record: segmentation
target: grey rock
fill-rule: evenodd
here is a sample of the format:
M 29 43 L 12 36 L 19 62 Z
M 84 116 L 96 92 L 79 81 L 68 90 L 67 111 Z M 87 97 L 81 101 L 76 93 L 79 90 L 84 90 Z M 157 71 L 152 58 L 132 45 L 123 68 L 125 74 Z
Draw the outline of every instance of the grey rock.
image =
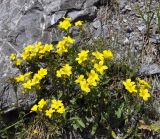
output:
M 60 9 L 63 10 L 76 9 L 82 9 L 83 5 L 85 4 L 83 3 L 87 0 L 75 0 L 77 1 L 73 0 L 61 0 L 61 2 Z
M 92 24 L 95 29 L 97 29 L 101 27 L 101 22 L 98 20 L 97 20 L 92 23 Z
M 139 26 L 138 25 L 138 30 L 142 33 L 144 34 L 146 31 L 146 27 L 143 25 Z
M 0 1 L 0 67 L 1 65 L 0 72 L 0 77 L 1 81 L 11 77 L 16 74 L 18 70 L 12 67 L 12 65 L 9 59 L 9 54 L 14 53 L 19 54 L 22 49 L 28 44 L 32 44 L 38 41 L 41 41 L 45 43 L 56 42 L 62 38 L 63 34 L 56 29 L 57 23 L 60 19 L 65 16 L 69 16 L 75 20 L 81 18 L 87 17 L 89 19 L 93 19 L 96 17 L 97 9 L 94 5 L 98 0 L 51 0 L 6 0 Z M 18 96 L 16 100 L 15 95 L 13 92 L 13 89 L 11 85 L 7 85 L 5 82 L 1 82 L 0 91 L 1 100 L 0 102 L 1 110 L 9 111 L 15 109 L 15 105 L 18 101 L 19 104 L 18 107 L 29 107 L 29 105 L 33 104 L 36 99 L 35 97 L 31 96 L 35 100 L 29 99 L 29 102 L 24 100 L 24 95 L 20 94 L 20 90 L 17 92 Z
M 125 38 L 123 42 L 124 45 L 126 45 L 130 43 L 129 39 L 127 38 Z
M 156 64 L 150 64 L 146 65 L 142 65 L 142 66 L 139 71 L 140 74 L 151 75 L 156 74 L 160 74 L 160 65 Z
M 127 2 L 127 0 L 121 0 L 119 1 L 120 9 L 122 9 L 126 6 Z
M 84 8 L 87 8 L 92 6 L 101 0 L 87 0 L 84 5 Z
M 154 35 L 156 36 L 152 36 L 152 38 L 150 38 L 150 42 L 154 44 L 160 44 L 160 36 L 156 35 L 158 36 Z
M 42 3 L 44 6 L 45 13 L 48 15 L 50 15 L 54 12 L 59 11 L 61 8 L 60 9 L 61 5 L 61 0 L 42 0 Z
M 24 110 L 26 110 L 32 105 L 36 102 L 37 98 L 35 94 L 35 93 L 26 94 L 22 94 L 19 89 L 17 92 L 14 91 L 13 86 L 7 83 L 3 83 L 6 81 L 0 80 L 4 82 L 0 82 L 1 87 L 0 88 L 0 111 L 4 113 L 6 113 L 10 111 L 14 110 L 18 108 L 20 108 Z
M 54 13 L 52 16 L 51 21 L 51 25 L 53 25 L 57 23 L 59 19 L 62 19 L 60 18 L 65 17 L 66 11 L 61 11 Z
M 89 18 L 90 19 L 95 17 L 97 12 L 97 8 L 94 6 L 89 8 L 83 9 L 85 10 L 75 11 L 69 12 L 67 16 L 72 18 L 72 20 L 77 20 L 75 19 L 86 17 L 85 19 Z

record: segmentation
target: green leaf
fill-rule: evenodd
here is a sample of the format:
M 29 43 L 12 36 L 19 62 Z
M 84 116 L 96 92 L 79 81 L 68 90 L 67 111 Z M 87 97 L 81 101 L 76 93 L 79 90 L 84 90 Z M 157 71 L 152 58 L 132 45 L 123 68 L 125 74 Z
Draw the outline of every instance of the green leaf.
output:
M 73 127 L 76 131 L 79 127 L 76 125 L 78 124 L 72 124 Z
M 96 133 L 97 127 L 98 126 L 94 125 L 93 124 L 91 134 L 94 135 Z
M 80 126 L 84 128 L 85 128 L 85 125 L 83 121 L 79 118 L 77 121 Z
M 124 107 L 124 103 L 121 104 L 121 105 L 115 113 L 117 117 L 117 118 L 121 118 L 122 112 Z

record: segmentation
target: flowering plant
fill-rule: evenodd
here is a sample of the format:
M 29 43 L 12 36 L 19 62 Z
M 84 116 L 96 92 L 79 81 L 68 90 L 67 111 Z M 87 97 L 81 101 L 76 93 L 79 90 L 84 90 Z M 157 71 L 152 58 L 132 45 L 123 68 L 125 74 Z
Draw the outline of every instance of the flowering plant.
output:
M 120 131 L 123 137 L 124 136 L 133 132 L 131 122 L 132 117 L 137 117 L 142 116 L 140 112 L 143 108 L 145 102 L 150 100 L 151 94 L 149 91 L 151 87 L 147 81 L 137 78 L 137 82 L 132 81 L 130 78 L 128 79 L 124 76 L 122 81 L 117 80 L 117 72 L 115 72 L 115 62 L 114 55 L 110 49 L 102 48 L 79 47 L 79 45 L 85 46 L 83 43 L 79 44 L 72 36 L 72 34 L 69 30 L 74 26 L 71 22 L 71 18 L 64 18 L 64 20 L 59 23 L 58 27 L 63 30 L 66 34 L 57 44 L 44 44 L 41 42 L 26 46 L 20 56 L 18 58 L 15 54 L 11 54 L 10 57 L 14 65 L 20 69 L 21 73 L 14 78 L 15 83 L 20 86 L 22 93 L 29 93 L 36 92 L 39 100 L 35 105 L 33 105 L 30 111 L 32 113 L 36 113 L 37 116 L 41 117 L 40 119 L 48 122 L 52 125 L 58 126 L 57 130 L 63 129 L 64 130 L 74 130 L 80 133 L 85 133 L 93 135 L 101 134 L 107 137 L 116 137 Z M 83 22 L 80 21 L 75 22 L 75 26 L 83 33 Z M 36 135 L 38 134 L 37 129 L 35 129 Z M 138 103 L 134 103 L 136 99 Z M 121 124 L 123 124 L 123 128 L 121 128 Z M 48 131 L 49 133 L 49 127 L 47 127 Z

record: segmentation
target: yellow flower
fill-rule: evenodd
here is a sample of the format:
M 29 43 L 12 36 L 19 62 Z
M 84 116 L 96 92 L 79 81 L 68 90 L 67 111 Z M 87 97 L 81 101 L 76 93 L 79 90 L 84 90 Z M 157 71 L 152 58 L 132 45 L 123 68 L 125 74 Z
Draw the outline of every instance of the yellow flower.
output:
M 14 61 L 16 58 L 16 56 L 13 52 L 10 56 L 10 60 Z
M 33 72 L 28 72 L 24 74 L 25 77 L 29 77 Z
M 96 80 L 93 80 L 90 76 L 87 80 L 88 85 L 91 86 L 97 86 L 97 84 Z
M 64 73 L 62 69 L 56 71 L 56 76 L 58 77 L 62 77 L 62 76 Z
M 71 18 L 64 18 L 64 20 L 62 22 L 61 20 L 58 26 L 61 30 L 62 29 L 66 30 L 70 29 L 72 25 L 71 24 L 70 22 Z
M 31 112 L 37 112 L 38 110 L 38 105 L 34 105 L 31 109 Z
M 62 114 L 66 111 L 65 110 L 64 106 L 61 106 L 57 111 L 58 113 Z
M 103 61 L 104 59 L 104 58 L 103 54 L 97 51 L 96 52 L 92 52 L 92 55 L 96 57 L 96 59 Z
M 147 81 L 146 83 L 146 81 L 139 78 L 137 78 L 138 82 L 138 84 L 137 82 L 138 86 L 140 86 L 142 88 L 151 88 L 151 87 Z
M 69 36 L 65 36 L 67 37 L 63 37 L 64 41 L 66 41 L 66 43 L 68 43 L 72 44 L 76 41 L 74 39 Z
M 66 46 L 66 41 L 64 40 L 60 40 L 62 41 L 59 41 L 56 47 L 57 48 L 56 52 L 61 56 L 63 53 L 68 52 L 68 50 Z
M 65 75 L 70 76 L 72 73 L 71 69 L 72 69 L 71 65 L 70 67 L 69 64 L 65 64 L 67 65 L 64 65 L 61 69 L 56 72 L 56 76 L 58 77 L 62 77 L 60 76 Z
M 38 72 L 39 76 L 43 77 L 42 78 L 46 75 L 47 75 L 47 69 L 41 68 L 40 69 Z
M 94 68 L 101 74 L 105 73 L 104 72 L 104 70 L 108 69 L 108 67 L 102 64 L 105 62 L 101 61 L 97 64 L 97 63 L 94 64 Z
M 39 74 L 35 74 L 32 80 L 32 83 L 35 85 L 40 83 L 40 81 L 42 78 Z
M 79 75 L 77 78 L 77 80 L 75 80 L 75 84 L 76 82 L 77 84 L 82 82 L 83 80 L 84 82 L 84 75 Z
M 33 87 L 33 82 L 32 84 L 31 80 L 26 81 L 28 82 L 22 84 L 25 89 L 31 89 L 32 85 Z
M 140 89 L 140 91 L 139 96 L 143 98 L 144 101 L 148 101 L 148 100 L 151 96 L 149 92 L 148 93 L 148 89 Z
M 21 54 L 21 57 L 24 59 L 22 60 L 27 60 L 29 56 L 29 55 L 30 54 L 25 52 Z
M 34 129 L 33 132 L 33 134 L 38 134 L 40 132 L 36 129 Z
M 77 56 L 76 61 L 78 61 L 79 65 L 80 64 L 85 61 L 87 60 L 89 50 L 85 50 L 87 51 L 83 50 L 78 54 L 78 58 Z
M 61 107 L 63 106 L 63 104 L 61 100 L 54 100 L 53 98 L 52 102 L 51 107 L 52 108 L 56 110 Z
M 81 90 L 87 93 L 90 92 L 89 84 L 88 84 L 86 80 L 85 80 L 81 82 L 80 83 Z
M 45 44 L 44 49 L 46 52 L 49 52 L 53 50 L 53 45 L 51 44 Z
M 92 69 L 88 75 L 88 77 L 87 81 L 90 86 L 97 86 L 97 82 L 95 82 L 100 80 L 98 74 L 93 70 Z
M 131 79 L 127 79 L 126 81 L 123 81 L 123 85 L 124 85 L 126 90 L 127 90 L 131 93 L 136 93 L 137 92 L 135 82 L 132 82 Z
M 67 64 L 63 66 L 63 71 L 65 75 L 70 76 L 72 74 L 72 70 L 71 72 L 72 67 L 68 64 Z
M 104 58 L 113 58 L 113 55 L 111 51 L 109 50 L 104 50 L 103 53 Z
M 16 82 L 23 82 L 25 78 L 25 76 L 24 75 L 20 75 L 15 78 Z
M 45 115 L 49 117 L 50 119 L 52 116 L 53 112 L 55 112 L 55 110 L 51 108 L 50 109 L 45 111 Z
M 83 21 L 77 21 L 76 23 L 75 21 L 75 26 L 77 26 L 81 27 L 83 25 Z
M 100 80 L 98 74 L 93 70 L 92 69 L 88 75 L 88 77 L 93 79 L 94 80 L 99 81 Z
M 17 59 L 15 62 L 15 63 L 17 66 L 21 65 L 22 61 L 21 59 Z
M 43 99 L 42 99 L 38 102 L 38 106 L 39 110 L 42 110 L 45 105 L 46 105 L 46 101 Z

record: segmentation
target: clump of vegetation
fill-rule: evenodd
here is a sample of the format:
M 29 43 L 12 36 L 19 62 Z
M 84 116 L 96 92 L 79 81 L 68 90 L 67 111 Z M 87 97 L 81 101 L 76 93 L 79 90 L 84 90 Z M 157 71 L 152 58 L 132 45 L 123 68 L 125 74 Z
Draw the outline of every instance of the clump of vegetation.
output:
M 116 54 L 109 49 L 103 48 L 101 46 L 91 47 L 85 47 L 87 42 L 77 42 L 72 36 L 71 27 L 83 34 L 85 29 L 84 29 L 82 21 L 78 21 L 72 24 L 70 18 L 65 18 L 59 23 L 58 27 L 66 34 L 57 44 L 44 44 L 40 42 L 26 46 L 20 56 L 16 56 L 16 54 L 11 54 L 10 58 L 15 66 L 18 67 L 21 73 L 12 79 L 12 83 L 18 87 L 20 87 L 22 93 L 36 93 L 38 100 L 31 108 L 29 114 L 29 121 L 25 126 L 21 138 L 31 138 L 38 137 L 36 138 L 62 137 L 62 138 L 70 132 L 75 132 L 84 137 L 87 135 L 94 136 L 102 136 L 110 138 L 127 138 L 132 137 L 134 138 L 139 136 L 138 129 L 139 120 L 145 120 L 147 116 L 144 110 L 150 106 L 150 102 L 152 98 L 150 84 L 145 80 L 140 78 L 136 78 L 131 69 L 126 65 L 118 66 L 114 57 Z M 79 35 L 80 37 L 84 35 Z

